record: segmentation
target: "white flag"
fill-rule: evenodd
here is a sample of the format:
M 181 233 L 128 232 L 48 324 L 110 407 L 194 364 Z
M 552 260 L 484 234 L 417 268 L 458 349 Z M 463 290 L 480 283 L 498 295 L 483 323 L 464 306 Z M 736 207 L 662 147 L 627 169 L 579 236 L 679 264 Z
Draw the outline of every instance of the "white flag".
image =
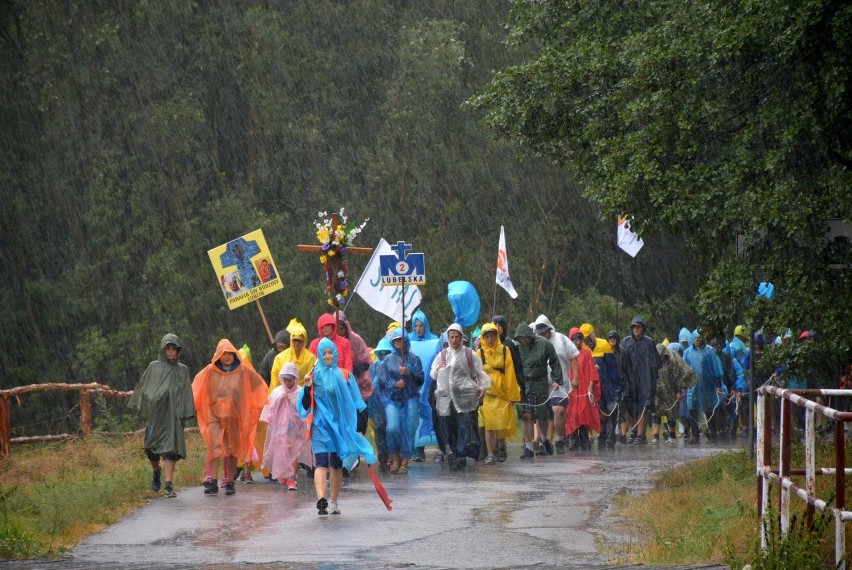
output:
M 617 242 L 617 246 L 634 258 L 644 245 L 643 240 L 636 234 L 631 231 L 629 227 L 629 219 L 626 217 L 618 217 Z
M 508 292 L 511 298 L 516 299 L 518 295 L 513 286 L 510 280 L 504 228 L 501 224 L 500 237 L 498 247 L 498 252 L 496 276 L 496 283 Z
M 403 289 L 405 296 L 405 320 L 410 321 L 411 317 L 422 301 L 422 295 L 418 286 L 407 286 L 381 287 L 380 255 L 396 255 L 387 242 L 382 238 L 374 250 L 369 262 L 354 289 L 354 293 L 359 294 L 371 308 L 397 321 L 402 318 L 402 301 Z

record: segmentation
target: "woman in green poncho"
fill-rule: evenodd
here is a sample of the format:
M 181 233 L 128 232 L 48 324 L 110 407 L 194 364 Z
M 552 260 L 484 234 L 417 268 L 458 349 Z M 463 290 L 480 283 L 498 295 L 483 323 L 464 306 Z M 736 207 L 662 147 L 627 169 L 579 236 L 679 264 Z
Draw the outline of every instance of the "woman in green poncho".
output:
M 152 491 L 159 492 L 161 485 L 161 475 L 160 458 L 165 462 L 165 496 L 176 497 L 172 484 L 176 462 L 186 456 L 184 429 L 186 422 L 196 415 L 193 398 L 189 369 L 183 364 L 179 362 L 181 343 L 176 335 L 169 333 L 164 336 L 161 342 L 158 359 L 150 363 L 135 389 L 128 405 L 132 409 L 137 409 L 145 418 L 146 427 L 144 441 L 144 451 L 153 468 Z

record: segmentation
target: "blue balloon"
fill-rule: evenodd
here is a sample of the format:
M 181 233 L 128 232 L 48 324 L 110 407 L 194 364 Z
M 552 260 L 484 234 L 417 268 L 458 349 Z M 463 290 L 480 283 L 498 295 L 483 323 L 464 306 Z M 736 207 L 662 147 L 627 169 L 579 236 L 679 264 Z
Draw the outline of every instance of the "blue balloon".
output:
M 471 326 L 479 321 L 480 305 L 480 299 L 478 294 L 472 284 L 466 281 L 456 281 L 448 283 L 448 299 L 454 314 L 455 322 L 459 324 L 463 327 L 467 327 Z

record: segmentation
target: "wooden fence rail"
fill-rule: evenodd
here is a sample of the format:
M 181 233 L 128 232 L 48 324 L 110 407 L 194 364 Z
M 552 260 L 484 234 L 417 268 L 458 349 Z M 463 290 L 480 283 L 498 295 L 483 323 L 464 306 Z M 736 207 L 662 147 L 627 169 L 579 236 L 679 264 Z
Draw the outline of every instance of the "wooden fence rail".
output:
M 133 393 L 132 391 L 117 391 L 108 386 L 97 383 L 79 384 L 55 383 L 46 383 L 23 386 L 5 390 L 0 390 L 0 461 L 11 456 L 11 443 L 52 441 L 72 438 L 81 435 L 89 435 L 92 431 L 92 407 L 91 400 L 93 396 L 101 395 L 117 399 L 129 399 Z M 20 404 L 20 396 L 32 393 L 50 391 L 77 391 L 80 396 L 80 429 L 78 434 L 66 434 L 17 438 L 11 438 L 12 429 L 11 422 L 11 398 L 17 398 Z

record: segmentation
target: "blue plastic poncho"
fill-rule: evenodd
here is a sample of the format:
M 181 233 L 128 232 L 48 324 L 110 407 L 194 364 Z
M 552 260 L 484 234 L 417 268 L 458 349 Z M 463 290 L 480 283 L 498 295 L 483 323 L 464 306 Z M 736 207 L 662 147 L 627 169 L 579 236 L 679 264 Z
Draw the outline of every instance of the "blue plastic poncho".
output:
M 723 373 L 721 362 L 713 347 L 705 345 L 700 348 L 691 345 L 684 353 L 683 358 L 695 371 L 699 379 L 695 387 L 690 389 L 689 400 L 689 406 L 691 410 L 697 410 L 710 414 L 720 401 L 715 389 L 722 386 L 721 380 Z M 693 342 L 698 335 L 694 331 Z
M 411 319 L 411 331 L 408 335 L 409 340 L 413 342 L 435 340 L 439 337 L 433 333 L 432 333 L 428 319 L 423 311 L 419 307 L 413 315 Z M 424 333 L 422 337 L 417 335 L 415 326 L 417 321 L 423 322 L 424 328 Z
M 338 366 L 338 354 L 335 343 L 324 337 L 318 344 L 318 360 L 313 370 L 314 412 L 311 441 L 314 454 L 329 452 L 336 453 L 348 470 L 362 454 L 368 463 L 376 463 L 374 451 L 369 441 L 357 432 L 357 410 L 356 401 L 360 401 L 361 407 L 365 406 L 354 380 L 348 381 Z M 304 386 L 297 397 L 297 408 L 301 417 L 307 417 L 310 411 L 303 406 Z M 323 355 L 328 348 L 332 349 L 333 359 L 331 366 L 325 364 Z M 355 385 L 354 393 L 350 385 Z
M 455 318 L 454 322 L 458 323 L 463 327 L 467 327 L 471 326 L 479 321 L 480 305 L 480 299 L 478 294 L 472 284 L 466 281 L 456 281 L 448 283 L 448 298 Z

